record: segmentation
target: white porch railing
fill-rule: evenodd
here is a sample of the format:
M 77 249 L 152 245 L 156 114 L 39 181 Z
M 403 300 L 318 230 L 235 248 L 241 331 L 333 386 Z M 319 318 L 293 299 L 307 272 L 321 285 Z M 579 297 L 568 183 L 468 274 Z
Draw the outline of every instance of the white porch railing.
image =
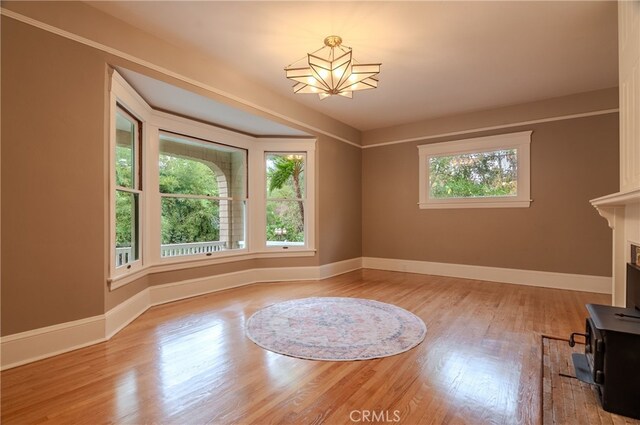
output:
M 119 267 L 123 265 L 128 263 L 132 257 L 132 248 L 130 247 L 117 247 L 116 250 L 116 267 Z
M 272 247 L 295 246 L 304 246 L 306 242 L 299 242 L 279 241 L 268 241 L 267 240 L 266 245 Z
M 213 241 L 209 242 L 188 243 L 178 244 L 171 244 L 161 245 L 161 257 L 169 257 L 187 255 L 212 253 L 221 251 L 226 248 L 226 242 L 222 241 Z M 116 247 L 116 267 L 119 267 L 130 262 L 132 259 L 132 247 Z
M 197 254 L 218 252 L 224 250 L 226 246 L 226 242 L 222 241 L 213 241 L 209 242 L 190 243 L 176 244 L 161 245 L 161 257 L 171 257 L 176 256 Z

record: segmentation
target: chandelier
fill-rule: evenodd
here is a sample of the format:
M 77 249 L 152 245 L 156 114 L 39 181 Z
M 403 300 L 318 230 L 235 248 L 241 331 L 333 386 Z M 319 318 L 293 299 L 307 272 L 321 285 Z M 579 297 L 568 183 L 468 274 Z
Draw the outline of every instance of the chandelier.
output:
M 337 95 L 352 98 L 354 91 L 377 88 L 378 84 L 377 76 L 380 71 L 381 63 L 367 64 L 358 64 L 352 56 L 352 49 L 342 45 L 341 37 L 334 35 L 325 38 L 324 42 L 325 46 L 312 53 L 307 54 L 307 60 L 304 64 L 304 57 L 285 68 L 287 78 L 296 82 L 293 87 L 294 93 L 314 93 L 319 95 L 321 100 L 333 95 Z

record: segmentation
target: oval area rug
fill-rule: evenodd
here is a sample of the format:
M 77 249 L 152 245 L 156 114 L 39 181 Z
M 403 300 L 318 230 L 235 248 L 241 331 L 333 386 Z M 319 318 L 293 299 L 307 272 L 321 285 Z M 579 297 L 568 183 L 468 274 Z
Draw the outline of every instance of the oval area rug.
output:
M 423 321 L 411 312 L 393 305 L 371 300 L 355 298 L 315 297 L 281 302 L 259 310 L 248 319 L 246 326 L 246 336 L 264 349 L 289 356 L 314 360 L 339 361 L 364 360 L 390 356 L 406 352 L 424 340 L 427 329 Z

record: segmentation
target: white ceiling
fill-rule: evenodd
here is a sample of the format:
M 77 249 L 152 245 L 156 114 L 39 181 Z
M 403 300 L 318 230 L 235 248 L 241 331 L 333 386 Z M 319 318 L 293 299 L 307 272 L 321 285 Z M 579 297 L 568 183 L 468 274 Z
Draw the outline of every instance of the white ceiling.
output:
M 219 62 L 285 96 L 361 130 L 367 130 L 469 111 L 497 107 L 617 86 L 617 2 L 526 2 L 522 1 L 484 2 L 273 2 L 269 1 L 207 2 L 91 2 L 89 3 L 103 11 L 176 45 L 206 53 Z M 336 96 L 320 101 L 316 95 L 293 95 L 291 82 L 284 78 L 284 67 L 322 46 L 324 37 L 332 34 L 340 35 L 360 62 L 382 62 L 379 89 L 355 93 L 352 100 Z
M 235 130 L 255 136 L 308 136 L 309 134 L 232 107 L 203 96 L 118 66 L 118 71 L 123 77 L 153 108 L 171 112 L 205 122 Z

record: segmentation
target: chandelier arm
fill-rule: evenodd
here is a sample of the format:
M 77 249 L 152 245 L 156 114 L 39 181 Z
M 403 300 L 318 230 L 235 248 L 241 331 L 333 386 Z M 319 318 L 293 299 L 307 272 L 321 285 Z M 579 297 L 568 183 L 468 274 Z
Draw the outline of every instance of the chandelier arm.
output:
M 314 54 L 326 48 L 328 46 L 324 46 L 312 52 L 311 54 Z
M 306 56 L 304 56 L 286 66 L 285 69 L 286 71 L 286 69 L 291 67 L 297 63 L 304 60 L 305 58 L 306 60 Z
M 301 61 L 302 61 L 308 58 L 308 56 L 304 56 L 286 66 L 285 69 L 286 69 Z M 310 53 L 311 54 L 313 55 L 327 47 L 325 46 L 324 46 Z

